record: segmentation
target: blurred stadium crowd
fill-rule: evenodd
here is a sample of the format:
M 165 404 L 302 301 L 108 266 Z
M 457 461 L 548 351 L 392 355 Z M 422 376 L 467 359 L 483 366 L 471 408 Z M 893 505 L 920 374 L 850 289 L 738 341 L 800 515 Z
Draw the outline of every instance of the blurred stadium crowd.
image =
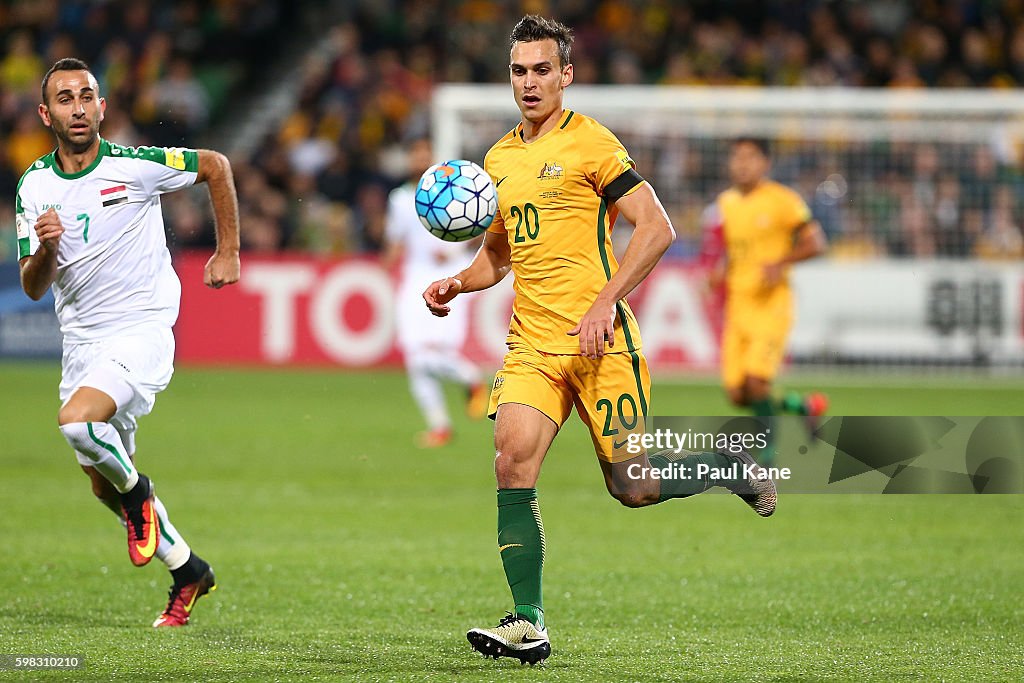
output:
M 244 248 L 255 251 L 300 250 L 329 254 L 374 252 L 381 247 L 387 192 L 404 178 L 402 143 L 428 132 L 431 85 L 444 81 L 506 82 L 507 32 L 524 11 L 554 15 L 576 29 L 574 60 L 576 83 L 635 84 L 1014 88 L 1024 85 L 1024 0 L 839 1 L 703 0 L 683 4 L 666 0 L 523 0 L 517 3 L 470 0 L 352 0 L 320 11 L 316 29 L 297 25 L 298 7 L 324 6 L 320 3 L 276 0 L 22 1 L 0 3 L 0 223 L 5 233 L 0 256 L 13 257 L 13 196 L 22 170 L 54 145 L 36 115 L 41 75 L 58 57 L 76 55 L 91 63 L 109 103 L 103 136 L 120 143 L 222 147 L 214 134 L 249 115 L 247 94 L 268 88 L 267 73 L 292 48 L 303 49 L 301 92 L 289 114 L 244 154 L 232 154 L 242 211 Z M 820 194 L 825 178 L 806 177 L 798 160 L 809 151 L 782 151 L 775 162 L 782 178 L 803 191 L 833 238 L 850 247 L 836 252 L 850 255 L 1023 257 L 1020 161 L 983 147 L 934 146 L 892 150 L 893 163 L 879 169 L 857 212 L 842 211 L 835 200 L 846 192 Z M 172 243 L 180 247 L 212 245 L 211 221 L 193 195 L 179 193 L 164 200 Z M 700 210 L 725 186 L 722 174 L 684 175 L 677 191 Z M 683 230 L 684 239 L 699 240 L 699 230 Z

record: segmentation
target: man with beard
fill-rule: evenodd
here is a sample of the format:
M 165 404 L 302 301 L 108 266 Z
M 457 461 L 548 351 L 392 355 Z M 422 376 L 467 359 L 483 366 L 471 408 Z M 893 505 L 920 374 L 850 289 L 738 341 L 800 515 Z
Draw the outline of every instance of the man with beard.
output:
M 195 554 L 170 521 L 165 506 L 154 494 L 153 483 L 136 469 L 134 460 L 137 419 L 151 411 L 156 395 L 168 385 L 173 371 L 174 340 L 171 328 L 177 318 L 181 289 L 167 249 L 159 195 L 201 182 L 207 182 L 216 220 L 217 249 L 205 267 L 204 283 L 214 289 L 236 282 L 240 274 L 238 210 L 230 166 L 224 155 L 208 150 L 119 146 L 99 137 L 106 106 L 95 78 L 85 63 L 70 57 L 56 62 L 43 78 L 39 116 L 57 138 L 57 148 L 31 165 L 20 180 L 15 204 L 22 288 L 36 301 L 52 286 L 64 342 L 58 426 L 91 481 L 94 495 L 117 514 L 126 528 L 131 563 L 142 567 L 156 555 L 168 566 L 173 578 L 168 604 L 154 624 L 155 628 L 187 625 L 196 600 L 216 587 L 211 565 Z

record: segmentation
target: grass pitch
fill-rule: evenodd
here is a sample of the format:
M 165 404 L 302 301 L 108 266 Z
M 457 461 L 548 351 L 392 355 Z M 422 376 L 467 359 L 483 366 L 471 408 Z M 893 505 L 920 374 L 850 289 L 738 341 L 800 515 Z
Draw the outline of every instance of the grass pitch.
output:
M 587 435 L 574 417 L 555 443 L 538 485 L 548 541 L 545 601 L 554 654 L 542 669 L 472 654 L 463 634 L 471 626 L 492 625 L 511 604 L 494 541 L 495 512 L 489 423 L 459 422 L 456 442 L 438 451 L 417 451 L 411 440 L 420 423 L 399 373 L 180 370 L 139 431 L 139 465 L 155 481 L 177 527 L 215 568 L 221 588 L 200 602 L 187 629 L 154 631 L 149 625 L 165 603 L 169 577 L 159 562 L 139 570 L 128 564 L 121 528 L 96 501 L 55 426 L 57 366 L 0 364 L 0 406 L 7 417 L 0 481 L 0 595 L 0 654 L 83 655 L 85 667 L 76 671 L 0 671 L 0 680 L 676 681 L 681 680 L 1020 680 L 1022 671 L 1024 496 L 793 495 L 782 498 L 777 516 L 763 521 L 730 495 L 712 495 L 627 511 L 606 495 Z M 1019 404 L 1020 384 L 969 384 L 958 387 L 829 386 L 835 414 L 1006 414 Z M 663 384 L 654 389 L 654 413 L 727 415 L 729 409 L 714 386 Z

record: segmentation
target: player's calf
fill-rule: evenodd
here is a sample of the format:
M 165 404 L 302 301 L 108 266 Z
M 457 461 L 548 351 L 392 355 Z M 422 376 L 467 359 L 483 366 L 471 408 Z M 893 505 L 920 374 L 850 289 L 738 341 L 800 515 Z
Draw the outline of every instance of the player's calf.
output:
M 94 467 L 82 465 L 82 470 L 90 479 L 92 493 L 101 503 L 113 512 L 119 517 L 122 517 L 122 511 L 119 493 L 108 480 L 99 473 Z
M 638 508 L 656 504 L 661 501 L 661 491 L 658 481 L 647 477 L 639 477 L 634 474 L 637 467 L 650 469 L 651 462 L 644 463 L 642 457 L 616 463 L 601 462 L 602 469 L 609 494 L 624 506 L 630 508 Z
M 612 480 L 606 479 L 606 484 L 610 495 L 627 508 L 640 508 L 658 503 L 660 499 L 660 491 L 658 486 L 651 486 L 652 481 L 643 479 L 634 481 L 627 478 L 616 477 Z
M 627 508 L 640 508 L 655 504 L 659 501 L 659 495 L 642 492 L 616 492 L 612 491 L 610 495 Z

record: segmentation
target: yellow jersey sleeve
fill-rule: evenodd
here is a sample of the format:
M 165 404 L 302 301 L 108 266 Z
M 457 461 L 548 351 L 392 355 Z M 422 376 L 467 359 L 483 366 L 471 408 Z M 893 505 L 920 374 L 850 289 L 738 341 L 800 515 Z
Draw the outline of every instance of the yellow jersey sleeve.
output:
M 793 232 L 811 220 L 812 216 L 811 210 L 803 199 L 797 192 L 785 187 L 780 187 L 782 191 L 780 195 L 779 201 L 781 212 L 783 217 L 782 222 L 789 232 Z
M 499 200 L 494 219 L 486 231 L 498 234 L 504 234 L 507 232 L 503 215 L 501 209 Z M 493 149 L 485 155 L 483 165 L 484 169 L 488 172 L 492 182 L 495 186 L 495 192 L 498 194 L 500 186 L 505 177 L 497 177 L 491 170 L 493 158 Z M 502 138 L 502 142 L 508 139 L 514 132 L 514 130 Z
M 503 234 L 507 232 L 506 230 L 505 223 L 500 208 L 498 208 L 490 226 L 488 227 L 487 232 L 498 234 Z
M 590 153 L 587 158 L 587 164 L 584 171 L 597 193 L 612 202 L 635 191 L 645 180 L 635 171 L 635 164 L 622 144 L 612 132 L 600 125 L 594 125 L 586 128 L 586 140 L 580 141 Z

